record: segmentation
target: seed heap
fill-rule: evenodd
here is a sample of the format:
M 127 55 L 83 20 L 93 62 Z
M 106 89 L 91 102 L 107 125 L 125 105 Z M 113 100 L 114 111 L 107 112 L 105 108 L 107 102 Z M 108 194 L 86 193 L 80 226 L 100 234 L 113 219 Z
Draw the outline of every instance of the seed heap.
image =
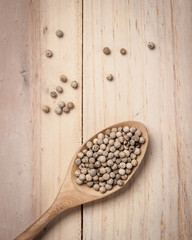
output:
M 99 133 L 93 140 L 86 143 L 86 147 L 83 151 L 78 153 L 75 163 L 78 167 L 78 170 L 75 171 L 76 183 L 80 185 L 85 184 L 90 187 L 93 187 L 93 189 L 102 193 L 112 189 L 114 185 L 122 186 L 124 185 L 124 181 L 128 179 L 128 175 L 131 173 L 133 168 L 137 166 L 138 162 L 137 157 L 141 152 L 140 147 L 145 141 L 140 130 L 133 127 L 124 126 L 126 127 L 123 127 L 108 129 L 103 133 Z

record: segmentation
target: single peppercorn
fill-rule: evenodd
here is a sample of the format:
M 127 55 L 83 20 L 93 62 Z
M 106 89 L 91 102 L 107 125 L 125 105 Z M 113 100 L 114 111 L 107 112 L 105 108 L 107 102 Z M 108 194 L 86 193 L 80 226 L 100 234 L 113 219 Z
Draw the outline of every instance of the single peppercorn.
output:
M 60 38 L 63 37 L 64 33 L 63 35 L 63 31 L 59 30 L 56 31 L 56 36 Z
M 57 97 L 57 93 L 54 91 L 53 90 L 50 94 L 51 97 L 56 98 Z
M 103 52 L 105 55 L 109 55 L 111 52 L 111 50 L 107 47 L 106 46 L 103 50 Z
M 62 113 L 62 109 L 60 107 L 56 107 L 58 108 L 55 108 L 55 113 L 59 115 Z
M 78 83 L 76 81 L 72 81 L 71 83 L 71 87 L 75 89 L 78 87 Z
M 149 49 L 153 50 L 155 48 L 155 44 L 152 42 L 148 42 L 148 44 L 147 45 Z
M 60 77 L 60 81 L 65 83 L 66 81 L 67 83 L 67 77 L 65 75 L 61 75 Z
M 127 52 L 125 48 L 121 48 L 120 51 L 120 52 L 122 55 L 126 55 Z
M 66 103 L 65 105 L 65 102 L 61 101 L 59 103 L 58 101 L 58 106 L 61 108 L 65 107 Z
M 112 74 L 108 74 L 106 77 L 107 80 L 112 81 L 113 79 L 113 75 Z
M 61 86 L 57 86 L 56 89 L 56 90 L 58 93 L 62 93 L 63 92 L 63 88 Z
M 65 113 L 69 113 L 70 111 L 70 110 L 66 105 L 63 109 L 64 114 Z
M 46 105 L 45 104 L 42 108 L 43 112 L 48 113 L 50 112 L 50 107 Z
M 73 109 L 74 108 L 74 104 L 72 102 L 68 102 L 67 105 L 67 106 L 69 109 Z
M 52 57 L 53 54 L 51 50 L 46 50 L 45 54 L 47 58 L 48 57 Z

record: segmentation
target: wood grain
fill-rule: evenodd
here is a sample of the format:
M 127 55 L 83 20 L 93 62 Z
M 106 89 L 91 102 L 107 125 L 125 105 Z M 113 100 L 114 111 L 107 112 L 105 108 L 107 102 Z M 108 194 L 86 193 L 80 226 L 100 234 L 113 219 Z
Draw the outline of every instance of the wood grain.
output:
M 83 135 L 85 139 L 99 129 L 112 123 L 131 119 L 143 122 L 149 128 L 150 143 L 146 161 L 127 189 L 123 190 L 114 197 L 84 206 L 83 220 L 84 224 L 83 239 L 89 240 L 106 239 L 141 239 L 178 239 L 189 240 L 192 235 L 192 205 L 191 201 L 192 195 L 191 189 L 192 177 L 190 173 L 192 168 L 191 160 L 192 144 L 190 139 L 192 114 L 192 99 L 191 95 L 192 83 L 191 79 L 192 71 L 190 65 L 192 61 L 192 52 L 191 48 L 192 32 L 190 25 L 192 20 L 192 2 L 187 0 L 181 2 L 177 0 L 160 2 L 149 0 L 134 1 L 114 0 L 92 1 L 84 0 L 83 25 L 84 32 L 83 71 L 84 81 L 83 106 L 84 128 Z M 102 49 L 107 46 L 111 49 L 112 55 L 106 56 L 102 53 Z M 155 42 L 156 48 L 152 51 L 147 48 L 147 41 Z M 114 82 L 108 82 L 104 76 L 109 73 L 114 74 Z M 121 47 L 127 48 L 127 55 L 123 56 L 119 53 Z
M 12 239 L 22 231 L 48 208 L 56 196 L 61 185 L 71 159 L 75 151 L 81 142 L 81 78 L 82 66 L 81 62 L 82 56 L 82 8 L 81 1 L 47 0 L 30 1 L 22 0 L 16 1 L 10 0 L 0 2 L 1 47 L 0 74 L 1 94 L 0 113 L 2 117 L 0 126 L 1 138 L 1 175 L 0 179 L 2 193 L 1 202 L 1 238 L 5 240 Z M 38 239 L 79 239 L 81 234 L 81 222 L 80 207 L 68 213 L 61 215 L 52 225 L 45 229 L 43 236 L 39 236 Z M 54 114 L 54 108 L 59 99 L 66 101 L 73 101 L 76 109 L 67 115 L 58 116 Z M 55 100 L 50 98 L 49 92 L 57 86 L 62 84 L 59 80 L 60 74 L 66 74 L 69 80 L 64 86 L 64 93 Z M 50 114 L 45 115 L 41 110 L 42 104 L 48 104 L 51 108 Z M 76 91 L 70 87 L 70 80 L 77 80 L 80 88 Z M 63 29 L 65 36 L 61 39 L 55 36 L 56 29 Z M 47 59 L 44 54 L 47 49 L 51 49 L 54 57 Z

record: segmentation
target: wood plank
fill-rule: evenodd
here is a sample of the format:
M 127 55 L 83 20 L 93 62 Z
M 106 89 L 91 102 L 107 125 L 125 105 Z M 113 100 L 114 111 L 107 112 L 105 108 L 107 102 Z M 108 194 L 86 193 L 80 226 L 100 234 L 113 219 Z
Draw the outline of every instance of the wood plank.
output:
M 1 201 L 1 227 L 0 234 L 3 239 L 11 239 L 22 231 L 48 208 L 56 196 L 61 185 L 69 163 L 74 152 L 81 142 L 81 106 L 82 46 L 82 5 L 81 1 L 50 0 L 26 1 L 22 0 L 16 1 L 1 1 L 1 27 L 2 31 L 1 40 L 2 51 L 1 58 L 1 71 L 0 75 L 2 96 L 1 97 L 1 136 L 1 167 L 2 171 L 0 184 L 3 194 Z M 44 234 L 36 238 L 49 240 L 58 239 L 80 239 L 81 231 L 81 218 L 80 207 L 70 212 L 64 213 L 45 229 Z M 74 102 L 75 108 L 69 115 L 55 116 L 54 108 L 59 99 Z M 58 85 L 63 85 L 64 93 L 55 100 L 51 99 L 48 93 Z M 70 80 L 77 80 L 81 86 L 76 91 L 70 87 Z M 43 103 L 51 106 L 50 114 L 45 114 L 40 110 Z M 69 80 L 65 85 L 59 82 L 59 77 L 62 73 L 67 75 Z M 58 29 L 63 29 L 65 36 L 61 39 L 57 38 L 54 32 Z M 49 59 L 44 56 L 47 49 L 52 49 L 53 57 Z
M 192 222 L 192 194 L 190 188 L 192 182 L 191 169 L 192 144 L 190 139 L 192 115 L 191 111 L 192 105 L 192 98 L 191 94 L 192 84 L 191 78 L 192 72 L 191 64 L 192 60 L 192 51 L 191 47 L 192 37 L 191 23 L 192 19 L 192 2 L 187 0 L 183 1 L 168 1 L 164 2 L 143 0 L 137 1 L 114 0 L 92 1 L 84 0 L 84 29 L 83 74 L 84 78 L 83 111 L 84 126 L 83 133 L 84 140 L 100 129 L 113 123 L 126 120 L 137 120 L 146 124 L 149 130 L 150 140 L 149 150 L 142 168 L 127 187 L 112 197 L 84 206 L 84 234 L 83 238 L 88 240 L 107 239 L 179 239 L 189 239 L 192 234 L 191 226 Z M 105 56 L 101 50 L 106 46 L 111 48 L 112 52 L 111 56 Z M 147 41 L 153 41 L 156 45 L 156 49 L 152 51 L 147 48 Z M 114 82 L 108 82 L 104 76 L 111 72 L 114 76 Z M 118 50 L 124 46 L 127 50 L 127 56 L 121 56 Z

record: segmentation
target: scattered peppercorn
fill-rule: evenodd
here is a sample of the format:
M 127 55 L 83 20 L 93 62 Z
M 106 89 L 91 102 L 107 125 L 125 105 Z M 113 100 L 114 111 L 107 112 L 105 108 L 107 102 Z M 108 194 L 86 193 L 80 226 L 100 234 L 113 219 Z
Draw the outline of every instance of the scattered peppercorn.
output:
M 153 50 L 155 48 L 155 44 L 152 42 L 148 42 L 148 44 L 147 45 L 149 49 Z
M 59 103 L 58 101 L 58 106 L 61 108 L 65 107 L 66 104 L 62 101 L 60 101 Z
M 103 49 L 103 53 L 107 55 L 108 55 L 112 52 L 111 51 L 108 47 L 106 47 Z
M 56 89 L 56 90 L 58 93 L 62 93 L 63 92 L 63 88 L 61 86 L 57 86 Z
M 42 108 L 43 112 L 48 113 L 50 112 L 50 107 L 46 105 L 45 104 Z
M 56 31 L 56 36 L 61 37 L 59 38 L 63 37 L 64 33 L 63 35 L 63 31 L 59 30 Z
M 67 106 L 69 109 L 73 109 L 74 108 L 74 104 L 72 102 L 68 102 L 67 105 Z
M 70 110 L 66 105 L 63 109 L 64 114 L 65 113 L 69 113 L 70 111 Z
M 108 74 L 106 77 L 107 80 L 112 81 L 113 79 L 113 75 L 112 74 Z
M 67 82 L 67 77 L 65 75 L 61 75 L 60 77 L 60 81 L 63 82 Z
M 71 88 L 72 86 L 75 90 L 78 86 L 78 83 L 76 81 L 72 81 L 71 84 Z
M 62 113 L 62 109 L 60 107 L 56 107 L 58 108 L 55 108 L 55 113 L 59 115 Z
M 125 48 L 121 48 L 120 51 L 120 52 L 122 55 L 126 55 L 127 52 Z
M 52 57 L 53 54 L 51 50 L 46 50 L 45 54 L 47 58 L 48 57 Z
M 53 90 L 50 94 L 51 97 L 56 98 L 57 97 L 57 93 L 54 91 Z

